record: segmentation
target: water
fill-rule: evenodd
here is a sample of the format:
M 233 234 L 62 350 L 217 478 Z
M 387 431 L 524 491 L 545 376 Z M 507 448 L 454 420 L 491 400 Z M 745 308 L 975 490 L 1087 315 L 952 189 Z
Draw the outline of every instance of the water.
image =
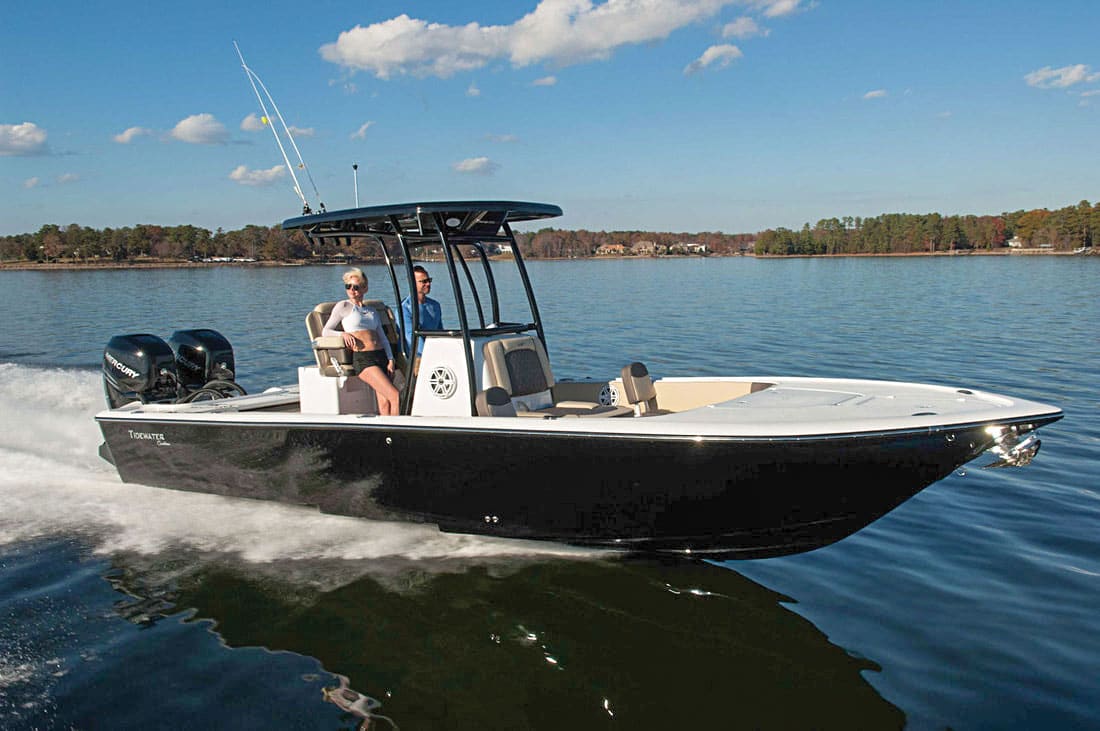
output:
M 726 563 L 631 560 L 558 546 L 439 534 L 433 528 L 322 516 L 307 509 L 125 485 L 97 455 L 98 433 L 91 417 L 103 405 L 98 366 L 102 346 L 112 334 L 210 326 L 234 344 L 241 381 L 250 391 L 294 379 L 295 368 L 310 361 L 302 319 L 316 302 L 344 296 L 333 267 L 0 273 L 0 584 L 0 728 L 353 728 L 363 720 L 325 700 L 321 690 L 345 683 L 372 699 L 372 728 L 654 728 L 704 727 L 981 729 L 1098 727 L 1100 643 L 1100 403 L 1095 384 L 1100 314 L 1100 262 L 1093 258 L 944 258 L 929 259 L 597 261 L 531 263 L 557 375 L 604 376 L 637 359 L 658 375 L 711 374 L 861 376 L 933 382 L 999 391 L 1060 405 L 1067 418 L 1043 430 L 1044 447 L 1033 465 L 1021 470 L 981 470 L 981 460 L 935 485 L 860 533 L 828 548 L 795 557 Z M 370 269 L 373 295 L 386 296 L 380 270 Z M 446 280 L 436 266 L 436 298 L 446 302 Z

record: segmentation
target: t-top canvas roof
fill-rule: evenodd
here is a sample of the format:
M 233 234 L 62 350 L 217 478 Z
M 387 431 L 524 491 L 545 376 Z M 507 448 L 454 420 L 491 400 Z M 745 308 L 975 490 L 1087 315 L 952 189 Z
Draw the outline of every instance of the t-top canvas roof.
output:
M 419 202 L 366 207 L 319 213 L 288 219 L 281 224 L 284 229 L 301 229 L 311 236 L 320 237 L 362 234 L 420 236 L 437 236 L 440 232 L 449 237 L 476 236 L 496 236 L 505 224 L 562 216 L 562 209 L 556 205 L 526 202 L 504 201 L 444 201 L 440 202 Z

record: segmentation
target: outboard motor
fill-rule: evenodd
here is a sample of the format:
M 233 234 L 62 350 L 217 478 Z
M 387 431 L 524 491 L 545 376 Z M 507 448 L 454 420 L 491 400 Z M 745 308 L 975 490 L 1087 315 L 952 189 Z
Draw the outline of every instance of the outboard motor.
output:
M 191 329 L 173 331 L 168 342 L 175 355 L 176 368 L 181 384 L 188 390 L 198 389 L 211 381 L 233 381 L 235 377 L 235 365 L 232 347 L 226 338 L 213 329 Z
M 151 334 L 131 334 L 111 337 L 104 352 L 102 367 L 105 395 L 109 407 L 113 409 L 134 401 L 140 401 L 144 403 L 174 401 L 177 397 L 178 382 L 174 355 L 170 346 L 159 337 Z
M 183 400 L 209 399 L 244 394 L 245 390 L 235 383 L 235 362 L 232 346 L 226 338 L 213 329 L 199 329 L 177 330 L 170 336 L 169 343 L 174 354 L 176 368 L 182 389 L 188 394 Z

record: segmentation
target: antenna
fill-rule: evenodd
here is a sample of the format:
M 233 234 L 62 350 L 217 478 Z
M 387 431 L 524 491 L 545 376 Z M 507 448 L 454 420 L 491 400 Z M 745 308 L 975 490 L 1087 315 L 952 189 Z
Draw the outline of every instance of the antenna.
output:
M 309 203 L 302 191 L 293 166 L 288 157 L 281 138 L 272 121 L 263 98 L 257 88 L 258 83 L 283 128 L 283 132 L 297 156 L 299 163 L 297 167 L 305 171 L 317 199 L 320 211 L 325 213 L 325 206 L 320 199 L 320 195 L 310 173 L 287 125 L 272 96 L 256 73 L 251 70 L 246 63 L 238 45 L 235 40 L 233 43 L 263 113 L 261 121 L 264 125 L 270 126 L 287 168 L 291 175 L 295 191 L 303 203 L 303 216 L 312 213 Z
M 352 167 L 353 169 L 354 190 L 355 196 L 355 207 L 359 209 L 359 200 L 357 178 L 358 163 L 353 163 Z

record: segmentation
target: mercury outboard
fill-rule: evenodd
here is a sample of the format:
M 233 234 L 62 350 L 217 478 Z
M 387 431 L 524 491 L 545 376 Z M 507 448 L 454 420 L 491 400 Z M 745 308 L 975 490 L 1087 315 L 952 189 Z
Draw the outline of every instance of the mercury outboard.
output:
M 174 331 L 168 342 L 175 355 L 176 368 L 181 388 L 187 392 L 187 400 L 209 399 L 244 394 L 245 390 L 235 383 L 235 364 L 232 346 L 226 338 L 213 329 L 204 328 Z
M 178 398 L 178 381 L 174 354 L 170 346 L 158 336 L 149 334 L 132 334 L 111 337 L 104 352 L 102 367 L 105 396 L 110 408 L 117 408 L 129 402 L 140 401 L 144 403 L 174 401 Z
M 245 394 L 245 390 L 235 382 L 235 363 L 231 344 L 219 333 L 211 328 L 175 331 L 168 342 L 152 334 L 132 334 L 112 337 L 105 348 L 102 367 L 105 395 L 111 409 L 135 401 L 146 403 L 165 403 L 215 399 Z

